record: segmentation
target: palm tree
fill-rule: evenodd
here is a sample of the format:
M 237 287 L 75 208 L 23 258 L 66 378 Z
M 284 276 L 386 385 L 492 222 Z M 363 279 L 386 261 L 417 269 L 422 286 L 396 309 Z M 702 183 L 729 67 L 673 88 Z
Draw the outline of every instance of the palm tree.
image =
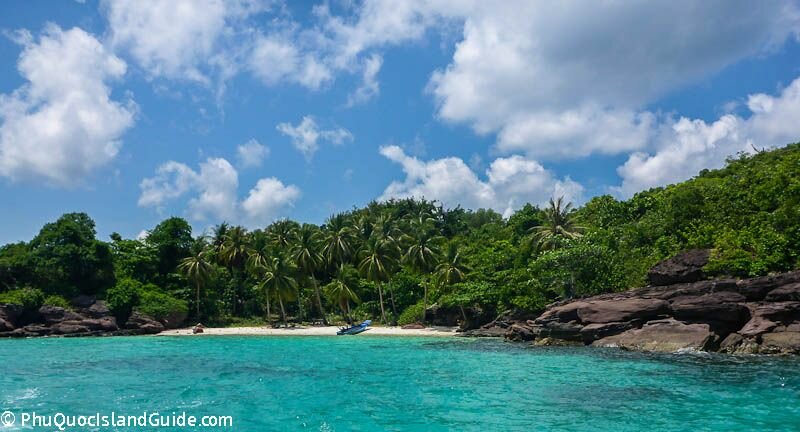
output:
M 450 242 L 448 245 L 446 253 L 435 269 L 435 277 L 437 282 L 440 287 L 445 288 L 463 281 L 466 273 L 471 269 L 463 263 L 457 243 Z M 459 305 L 463 322 L 466 323 L 467 318 L 464 310 L 463 305 Z
M 424 275 L 434 269 L 437 263 L 440 252 L 438 245 L 443 239 L 441 236 L 436 235 L 434 230 L 428 219 L 422 217 L 412 222 L 412 235 L 405 235 L 405 241 L 408 246 L 402 260 L 413 270 L 423 277 L 423 288 L 424 292 L 423 301 L 422 320 L 424 323 L 428 300 L 428 283 L 424 279 Z
M 246 229 L 240 226 L 236 226 L 228 229 L 225 235 L 224 240 L 220 248 L 219 256 L 221 260 L 231 271 L 236 276 L 241 276 L 241 272 L 250 254 L 251 250 Z M 236 290 L 233 295 L 232 313 L 236 314 L 238 299 Z
M 272 246 L 281 251 L 288 249 L 291 245 L 294 232 L 299 226 L 296 222 L 288 220 L 282 220 L 274 223 L 267 229 L 267 235 Z
M 531 239 L 539 248 L 544 250 L 557 248 L 562 245 L 563 241 L 579 238 L 584 228 L 576 224 L 572 210 L 572 202 L 564 204 L 564 196 L 560 196 L 557 200 L 550 199 L 548 208 L 543 210 L 544 222 L 541 226 L 532 227 L 528 232 L 532 233 Z
M 378 289 L 381 311 L 381 318 L 385 325 L 387 323 L 384 305 L 382 283 L 389 279 L 390 274 L 393 267 L 396 263 L 395 253 L 396 249 L 386 241 L 373 236 L 365 244 L 361 252 L 361 260 L 359 264 L 359 269 L 366 278 L 370 281 L 376 283 Z M 396 316 L 396 310 L 393 311 Z
M 194 283 L 195 287 L 195 295 L 196 317 L 199 319 L 201 315 L 200 310 L 200 295 L 202 287 L 209 281 L 212 270 L 212 265 L 206 258 L 207 251 L 199 248 L 196 252 L 189 256 L 181 260 L 177 268 L 185 277 Z
M 297 289 L 297 282 L 295 278 L 296 268 L 282 253 L 278 253 L 267 262 L 267 264 L 264 269 L 264 277 L 262 285 L 265 291 L 265 295 L 268 299 L 271 293 L 274 293 L 278 299 L 280 307 L 282 320 L 288 327 L 283 299 L 290 300 Z
M 351 228 L 347 225 L 343 214 L 339 214 L 328 219 L 325 226 L 325 234 L 322 253 L 329 265 L 338 265 L 346 262 L 352 254 L 352 233 Z
M 318 281 L 315 274 L 322 266 L 324 259 L 320 249 L 321 240 L 319 231 L 315 226 L 308 224 L 303 224 L 300 228 L 294 231 L 292 245 L 292 256 L 297 266 L 301 270 L 308 276 L 312 283 L 314 289 L 317 305 L 324 325 L 328 325 L 325 311 L 322 303 Z
M 348 268 L 351 272 L 355 272 L 350 265 L 341 265 L 334 279 L 329 284 L 325 286 L 325 292 L 327 297 L 333 302 L 339 305 L 346 318 L 348 323 L 352 323 L 350 305 L 350 301 L 360 304 L 360 299 L 355 291 L 352 287 L 353 283 L 353 278 L 348 275 Z

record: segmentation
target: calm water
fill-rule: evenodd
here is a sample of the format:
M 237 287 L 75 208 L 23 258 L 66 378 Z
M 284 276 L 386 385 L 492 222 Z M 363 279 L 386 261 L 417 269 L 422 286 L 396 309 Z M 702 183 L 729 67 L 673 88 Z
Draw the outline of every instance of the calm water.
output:
M 108 413 L 185 412 L 194 415 L 231 415 L 235 427 L 204 430 L 266 431 L 271 430 L 349 431 L 411 430 L 550 431 L 698 431 L 800 430 L 800 360 L 781 358 L 733 358 L 718 356 L 632 354 L 614 350 L 533 348 L 491 340 L 399 338 L 362 336 L 337 338 L 291 337 L 245 337 L 109 338 L 0 340 L 0 411 L 78 414 Z

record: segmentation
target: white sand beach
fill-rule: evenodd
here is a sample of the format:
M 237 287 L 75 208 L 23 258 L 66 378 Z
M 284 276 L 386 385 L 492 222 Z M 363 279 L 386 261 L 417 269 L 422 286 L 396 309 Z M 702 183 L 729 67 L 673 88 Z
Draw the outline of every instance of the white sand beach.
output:
M 336 336 L 339 327 L 333 326 L 298 326 L 285 328 L 251 327 L 205 328 L 202 334 L 192 334 L 192 328 L 169 330 L 159 333 L 158 336 L 194 336 L 198 337 L 207 336 L 241 335 L 262 336 Z M 411 336 L 442 337 L 455 336 L 457 327 L 432 327 L 421 329 L 404 329 L 394 326 L 383 327 L 369 327 L 367 331 L 358 335 L 391 336 Z

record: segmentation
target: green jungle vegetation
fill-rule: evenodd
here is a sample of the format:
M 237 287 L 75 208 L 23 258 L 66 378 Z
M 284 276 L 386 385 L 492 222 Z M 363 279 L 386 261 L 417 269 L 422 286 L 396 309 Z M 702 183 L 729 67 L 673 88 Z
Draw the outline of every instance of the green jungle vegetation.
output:
M 135 309 L 157 318 L 177 313 L 208 324 L 235 325 L 275 322 L 324 320 L 329 323 L 370 318 L 386 323 L 423 321 L 423 310 L 433 304 L 449 307 L 478 308 L 490 316 L 514 308 L 537 313 L 553 301 L 643 286 L 648 267 L 687 248 L 712 248 L 711 260 L 706 269 L 710 276 L 750 277 L 799 268 L 800 258 L 800 143 L 783 148 L 730 158 L 723 169 L 701 171 L 693 180 L 640 192 L 624 202 L 607 195 L 595 197 L 577 209 L 557 196 L 544 209 L 528 204 L 506 219 L 493 210 L 446 209 L 432 201 L 408 199 L 379 202 L 331 216 L 321 227 L 283 219 L 261 229 L 250 230 L 222 222 L 207 235 L 194 235 L 188 221 L 172 216 L 155 226 L 143 240 L 125 239 L 115 232 L 108 240 L 96 239 L 95 222 L 85 213 L 69 213 L 44 226 L 31 241 L 4 245 L 0 250 L 0 303 L 18 303 L 31 310 L 45 304 L 69 308 L 69 299 L 82 294 L 105 298 L 119 319 L 125 320 Z

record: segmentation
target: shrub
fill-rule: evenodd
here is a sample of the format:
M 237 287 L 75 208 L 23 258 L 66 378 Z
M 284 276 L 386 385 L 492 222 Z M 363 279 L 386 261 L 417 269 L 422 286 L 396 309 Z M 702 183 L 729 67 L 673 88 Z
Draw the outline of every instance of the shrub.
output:
M 147 285 L 142 291 L 140 295 L 140 300 L 136 310 L 157 320 L 173 323 L 179 323 L 185 320 L 188 310 L 187 302 L 173 297 L 161 291 L 153 285 Z
M 5 303 L 21 305 L 26 312 L 30 312 L 38 310 L 45 303 L 45 298 L 43 293 L 40 289 L 26 287 L 26 288 L 13 290 L 0 294 L 0 303 Z
M 118 281 L 115 285 L 107 291 L 107 302 L 111 310 L 120 322 L 125 322 L 130 316 L 134 308 L 139 302 L 139 295 L 143 285 L 138 281 L 130 278 L 126 278 Z
M 43 305 L 53 306 L 60 307 L 66 309 L 71 309 L 72 306 L 70 302 L 63 297 L 58 295 L 51 295 L 44 298 Z
M 423 303 L 419 302 L 415 304 L 410 306 L 403 311 L 400 315 L 398 322 L 400 326 L 418 322 L 422 315 L 423 309 Z

